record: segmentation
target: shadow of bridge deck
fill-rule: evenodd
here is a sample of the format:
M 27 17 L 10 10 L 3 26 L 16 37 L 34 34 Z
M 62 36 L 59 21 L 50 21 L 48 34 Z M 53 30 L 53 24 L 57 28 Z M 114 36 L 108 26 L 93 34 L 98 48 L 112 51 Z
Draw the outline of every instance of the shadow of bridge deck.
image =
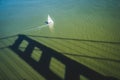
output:
M 119 80 L 113 77 L 105 76 L 93 70 L 88 67 L 73 60 L 52 49 L 34 40 L 30 38 L 25 35 L 19 35 L 17 40 L 15 41 L 13 45 L 9 46 L 9 48 L 22 58 L 24 60 L 38 72 L 44 77 L 48 80 L 61 80 L 63 79 L 56 74 L 49 68 L 50 66 L 50 64 L 51 58 L 55 58 L 56 59 L 65 65 L 65 71 L 64 80 L 80 80 L 80 75 L 82 75 L 86 77 L 87 79 L 92 80 Z M 35 47 L 39 48 L 42 51 L 42 55 L 39 61 L 35 61 L 32 57 L 31 59 L 31 55 Z M 25 40 L 29 43 L 27 47 L 26 47 L 24 51 L 22 51 L 19 49 L 20 45 L 21 44 L 23 40 Z

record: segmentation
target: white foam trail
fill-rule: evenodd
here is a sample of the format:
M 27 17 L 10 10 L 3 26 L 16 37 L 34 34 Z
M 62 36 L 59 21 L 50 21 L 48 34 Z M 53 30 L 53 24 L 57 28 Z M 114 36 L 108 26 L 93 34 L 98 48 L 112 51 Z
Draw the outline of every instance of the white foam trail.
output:
M 46 25 L 41 25 L 43 26 L 34 27 L 23 31 L 21 32 L 26 32 L 35 30 L 39 30 L 45 27 L 48 27 L 47 23 Z
M 30 31 L 39 30 L 45 27 L 48 27 L 48 24 L 44 25 L 36 27 L 29 28 L 29 29 L 18 32 L 11 33 L 6 36 L 18 35 L 16 34 L 22 34 L 26 33 Z
M 40 30 L 45 27 L 48 27 L 48 24 L 46 24 L 41 26 L 35 27 L 33 27 L 29 29 L 18 32 L 15 32 L 11 34 L 4 36 L 1 37 L 1 34 L 0 37 L 0 38 L 7 37 L 7 36 L 11 36 L 19 34 L 27 33 L 27 32 L 36 30 Z
M 49 27 L 50 31 L 53 32 L 53 28 L 54 24 L 48 24 L 50 25 L 46 24 L 41 26 L 35 27 L 29 28 L 29 29 L 18 32 L 13 33 L 9 35 L 6 36 L 9 36 L 14 35 L 27 33 L 27 32 L 36 30 L 40 30 L 45 27 Z

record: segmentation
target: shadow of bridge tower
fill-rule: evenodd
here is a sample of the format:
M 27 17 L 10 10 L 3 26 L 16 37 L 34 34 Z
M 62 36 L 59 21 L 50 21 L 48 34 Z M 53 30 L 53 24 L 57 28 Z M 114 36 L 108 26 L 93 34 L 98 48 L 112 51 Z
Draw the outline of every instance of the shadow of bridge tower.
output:
M 69 58 L 54 50 L 34 40 L 33 40 L 30 38 L 24 35 L 19 35 L 17 40 L 14 43 L 14 44 L 9 47 L 12 50 L 24 60 L 38 72 L 44 77 L 48 80 L 61 80 L 63 79 L 56 74 L 49 68 L 50 66 L 50 64 L 51 58 L 55 58 L 56 59 L 65 65 L 65 71 L 64 80 L 80 80 L 80 75 L 86 76 L 85 77 L 89 80 L 117 80 L 116 78 L 110 77 L 105 76 L 91 69 L 86 66 L 75 61 Z M 31 55 L 35 47 L 39 48 L 42 51 L 42 55 L 39 61 L 35 61 L 32 57 L 31 59 Z M 24 39 L 26 41 L 29 43 L 27 47 L 26 47 L 24 51 L 22 51 L 19 49 L 20 45 Z

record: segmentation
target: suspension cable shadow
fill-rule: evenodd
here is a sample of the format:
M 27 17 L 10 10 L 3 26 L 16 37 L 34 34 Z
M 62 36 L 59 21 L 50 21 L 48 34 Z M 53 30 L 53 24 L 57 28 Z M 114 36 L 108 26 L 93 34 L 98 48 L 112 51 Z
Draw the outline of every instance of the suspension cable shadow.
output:
M 108 58 L 98 57 L 94 56 L 82 55 L 78 54 L 68 53 L 60 52 L 64 55 L 68 55 L 76 57 L 80 57 L 92 59 L 104 61 L 109 61 L 112 62 L 110 61 L 120 63 L 120 60 Z M 33 50 L 40 51 L 39 49 L 35 49 Z M 25 47 L 21 47 L 19 48 L 25 49 Z M 3 48 L 4 48 L 4 47 L 3 46 Z M 6 46 L 6 48 L 7 48 L 7 47 Z
M 92 40 L 80 39 L 68 38 L 57 37 L 53 37 L 43 36 L 32 35 L 28 35 L 26 36 L 35 37 L 46 38 L 50 39 L 54 39 L 67 40 L 79 41 L 90 42 L 98 43 L 102 43 L 115 44 L 120 44 L 120 42 L 116 42 L 108 41 L 102 41 Z

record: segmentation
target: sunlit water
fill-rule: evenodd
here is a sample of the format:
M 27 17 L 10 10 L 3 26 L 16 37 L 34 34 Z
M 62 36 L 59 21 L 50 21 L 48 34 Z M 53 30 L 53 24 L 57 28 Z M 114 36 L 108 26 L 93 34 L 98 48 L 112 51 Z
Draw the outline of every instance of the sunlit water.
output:
M 25 31 L 34 27 L 45 25 L 45 21 L 47 20 L 47 15 L 50 14 L 50 15 L 53 19 L 55 24 L 55 31 L 53 36 L 62 37 L 66 37 L 75 38 L 95 40 L 116 41 L 120 41 L 120 1 L 118 0 L 1 0 L 0 3 L 0 37 L 2 37 L 12 35 L 17 33 L 21 33 Z M 39 30 L 38 29 L 39 33 L 43 33 L 44 32 L 47 33 L 48 30 L 42 30 L 43 29 Z M 36 31 L 36 34 L 34 35 L 39 35 Z M 50 36 L 49 32 L 48 33 L 49 35 L 46 34 L 48 36 Z M 41 35 L 45 35 L 45 34 L 41 34 Z

